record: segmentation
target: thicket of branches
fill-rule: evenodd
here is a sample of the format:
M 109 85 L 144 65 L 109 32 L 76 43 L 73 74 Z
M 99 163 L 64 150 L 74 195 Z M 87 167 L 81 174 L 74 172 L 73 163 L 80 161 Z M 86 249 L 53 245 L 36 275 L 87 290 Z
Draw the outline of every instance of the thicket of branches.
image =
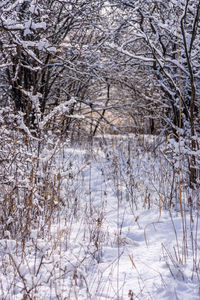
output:
M 152 1 L 148 0 L 126 1 L 122 0 L 108 1 L 88 0 L 56 1 L 37 0 L 25 1 L 12 0 L 0 2 L 0 67 L 0 93 L 2 110 L 5 106 L 11 106 L 16 113 L 20 113 L 24 126 L 34 136 L 41 137 L 41 132 L 48 123 L 59 114 L 62 113 L 62 132 L 67 131 L 73 126 L 73 130 L 80 130 L 82 117 L 91 123 L 93 136 L 101 123 L 111 123 L 107 116 L 106 112 L 128 117 L 131 121 L 135 131 L 140 126 L 140 131 L 144 131 L 144 125 L 148 122 L 149 132 L 168 136 L 169 146 L 173 155 L 173 164 L 180 160 L 187 160 L 187 166 L 185 170 L 192 188 L 197 188 L 199 184 L 199 164 L 200 102 L 200 29 L 199 25 L 200 11 L 200 1 L 196 0 L 168 1 Z

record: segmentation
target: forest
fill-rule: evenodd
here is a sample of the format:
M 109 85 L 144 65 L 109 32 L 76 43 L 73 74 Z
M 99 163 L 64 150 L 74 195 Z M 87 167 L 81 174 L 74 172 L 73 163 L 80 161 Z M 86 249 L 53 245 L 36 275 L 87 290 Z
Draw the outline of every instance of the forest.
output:
M 142 299 L 197 300 L 200 296 L 200 226 L 199 222 L 200 206 L 200 0 L 1 0 L 0 6 L 0 300 L 75 299 L 98 299 L 131 300 Z

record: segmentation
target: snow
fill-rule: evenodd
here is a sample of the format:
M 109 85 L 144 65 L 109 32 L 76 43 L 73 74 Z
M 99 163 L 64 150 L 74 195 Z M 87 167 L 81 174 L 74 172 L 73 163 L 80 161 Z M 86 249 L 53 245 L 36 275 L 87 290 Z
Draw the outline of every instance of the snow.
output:
M 0 277 L 0 299 L 21 299 L 27 294 L 36 299 L 124 299 L 162 299 L 171 300 L 175 299 L 194 300 L 199 299 L 199 282 L 194 269 L 194 257 L 198 265 L 200 239 L 195 230 L 199 227 L 198 220 L 198 212 L 194 212 L 192 224 L 189 212 L 185 214 L 185 225 L 187 229 L 188 255 L 185 262 L 182 250 L 183 246 L 182 219 L 180 212 L 174 209 L 170 211 L 158 205 L 158 194 L 150 183 L 154 181 L 152 173 L 158 166 L 158 160 L 151 154 L 142 152 L 134 157 L 130 157 L 132 167 L 130 171 L 135 178 L 132 188 L 137 197 L 130 200 L 126 199 L 128 179 L 123 177 L 123 172 L 127 172 L 123 155 L 126 145 L 126 139 L 115 138 L 123 147 L 122 153 L 107 136 L 107 147 L 101 148 L 95 144 L 90 148 L 86 146 L 77 146 L 65 148 L 56 154 L 56 170 L 52 170 L 55 174 L 62 169 L 61 177 L 62 185 L 61 193 L 63 201 L 67 203 L 66 207 L 61 208 L 59 215 L 53 218 L 45 234 L 39 231 L 37 227 L 31 230 L 30 239 L 26 241 L 24 250 L 20 250 L 20 241 L 9 239 L 0 240 L 0 253 L 2 262 Z M 190 234 L 196 235 L 196 246 L 191 244 Z M 106 154 L 108 150 L 113 153 L 108 158 Z M 137 209 L 133 202 L 137 200 Z M 48 153 L 44 152 L 44 156 L 48 157 Z M 152 197 L 149 205 L 148 197 Z

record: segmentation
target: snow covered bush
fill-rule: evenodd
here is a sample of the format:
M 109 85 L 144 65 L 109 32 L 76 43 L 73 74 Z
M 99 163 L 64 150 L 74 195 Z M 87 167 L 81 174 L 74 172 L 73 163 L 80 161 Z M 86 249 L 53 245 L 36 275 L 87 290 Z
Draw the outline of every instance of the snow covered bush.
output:
M 47 126 L 47 119 L 40 125 L 41 129 L 40 138 L 36 138 L 32 136 L 29 130 L 24 123 L 24 114 L 15 112 L 9 107 L 5 107 L 0 110 L 0 120 L 1 124 L 0 131 L 1 136 L 0 149 L 0 161 L 1 159 L 0 172 L 1 189 L 0 198 L 0 216 L 1 236 L 12 238 L 17 237 L 23 239 L 30 235 L 30 228 L 34 228 L 38 226 L 38 219 L 42 214 L 44 218 L 43 221 L 48 223 L 49 218 L 62 203 L 60 195 L 61 175 L 61 170 L 57 169 L 55 160 L 57 152 L 60 151 L 65 143 L 61 145 L 61 143 L 52 132 L 44 129 L 44 122 Z M 53 117 L 49 116 L 48 121 Z

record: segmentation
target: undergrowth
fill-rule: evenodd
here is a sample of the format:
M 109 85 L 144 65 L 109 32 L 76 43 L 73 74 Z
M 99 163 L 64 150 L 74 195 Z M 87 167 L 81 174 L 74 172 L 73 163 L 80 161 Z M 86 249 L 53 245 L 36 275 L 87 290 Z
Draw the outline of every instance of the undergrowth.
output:
M 180 209 L 178 185 L 178 173 L 174 164 L 170 164 L 166 156 L 166 144 L 161 142 L 155 137 L 117 137 L 94 138 L 92 144 L 82 141 L 82 146 L 78 143 L 72 147 L 68 138 L 61 136 L 59 132 L 53 132 L 49 129 L 45 130 L 36 138 L 23 127 L 23 116 L 17 115 L 8 109 L 2 110 L 0 118 L 1 125 L 0 160 L 0 245 L 1 264 L 0 291 L 1 299 L 86 299 L 93 299 L 103 294 L 107 300 L 115 289 L 115 297 L 119 299 L 154 299 L 149 293 L 143 294 L 147 288 L 143 279 L 137 268 L 133 258 L 129 256 L 130 265 L 137 271 L 138 277 L 141 282 L 141 291 L 137 295 L 133 290 L 125 291 L 119 281 L 119 261 L 124 252 L 129 241 L 123 235 L 123 223 L 126 215 L 120 215 L 120 207 L 125 203 L 127 212 L 133 215 L 133 221 L 140 227 L 140 211 L 157 210 L 158 214 L 158 224 L 164 211 L 169 213 L 174 229 L 176 240 L 173 250 L 162 244 L 163 257 L 172 277 L 186 281 L 191 280 L 200 281 L 199 238 L 198 234 L 199 220 L 198 194 L 187 187 L 187 178 L 183 178 L 182 193 L 184 226 L 181 237 L 177 234 L 174 218 L 181 213 Z M 110 275 L 105 279 L 105 274 L 97 266 L 104 261 L 104 246 L 116 248 L 116 259 L 110 262 L 111 268 L 117 268 L 116 288 L 114 288 Z M 112 185 L 113 194 L 116 200 L 116 215 L 118 227 L 111 232 L 108 230 L 106 218 L 106 206 L 109 200 L 108 195 L 108 185 Z M 92 168 L 95 163 L 101 164 L 99 171 L 104 180 L 100 187 L 96 186 L 99 198 L 97 204 L 91 184 L 93 174 Z M 185 275 L 184 270 L 190 262 L 192 266 L 192 270 L 190 279 Z M 188 200 L 193 194 L 193 206 Z M 92 272 L 93 276 L 88 276 L 88 272 Z M 157 141 L 161 146 L 157 147 Z

